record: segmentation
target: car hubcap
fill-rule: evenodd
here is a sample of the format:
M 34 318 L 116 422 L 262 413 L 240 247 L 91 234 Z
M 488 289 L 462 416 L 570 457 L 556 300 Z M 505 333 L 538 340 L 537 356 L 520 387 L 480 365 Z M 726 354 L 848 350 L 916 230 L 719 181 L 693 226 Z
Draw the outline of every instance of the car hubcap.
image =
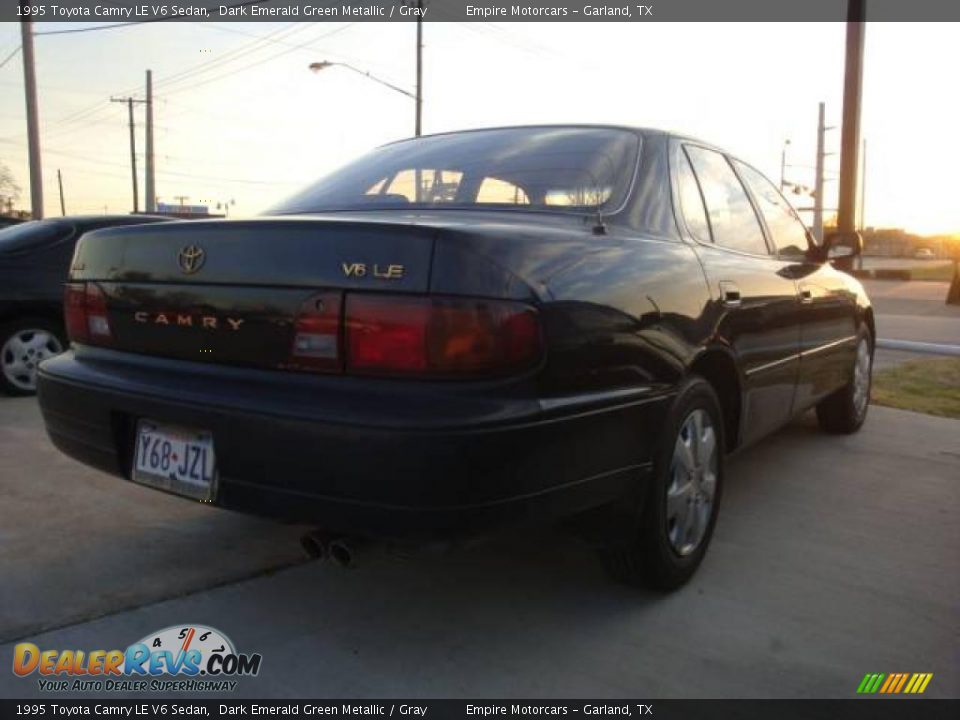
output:
M 865 338 L 861 338 L 858 344 L 854 373 L 854 392 L 853 396 L 854 406 L 858 417 L 862 416 L 866 409 L 868 403 L 871 380 L 871 361 L 868 343 Z
M 700 408 L 690 413 L 684 421 L 675 442 L 670 471 L 670 482 L 667 492 L 667 532 L 672 548 L 681 556 L 688 555 L 696 550 L 703 541 L 712 515 L 717 481 L 717 460 L 718 456 L 717 437 L 709 414 Z
M 44 359 L 63 352 L 61 342 L 52 334 L 42 329 L 23 329 L 8 338 L 0 350 L 0 364 L 5 379 L 12 385 L 20 390 L 35 391 L 37 367 Z

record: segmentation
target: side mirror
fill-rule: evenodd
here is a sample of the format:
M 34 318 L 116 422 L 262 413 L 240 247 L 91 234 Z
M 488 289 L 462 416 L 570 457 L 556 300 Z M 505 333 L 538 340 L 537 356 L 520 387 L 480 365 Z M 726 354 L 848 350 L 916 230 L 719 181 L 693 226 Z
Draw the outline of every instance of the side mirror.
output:
M 827 234 L 821 247 L 821 261 L 838 261 L 840 265 L 848 264 L 855 257 L 861 254 L 863 250 L 863 239 L 859 232 L 845 233 L 838 231 L 834 231 Z

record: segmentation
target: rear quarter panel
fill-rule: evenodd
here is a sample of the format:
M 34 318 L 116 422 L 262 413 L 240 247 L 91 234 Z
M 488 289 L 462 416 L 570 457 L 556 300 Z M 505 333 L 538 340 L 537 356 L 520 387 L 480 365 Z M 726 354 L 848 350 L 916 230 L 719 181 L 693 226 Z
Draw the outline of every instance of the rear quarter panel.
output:
M 666 391 L 679 381 L 711 334 L 710 297 L 702 269 L 692 249 L 679 242 L 651 237 L 598 238 L 598 248 L 547 280 L 550 299 L 545 308 L 545 321 L 550 353 L 544 376 L 545 391 L 589 392 L 643 386 Z

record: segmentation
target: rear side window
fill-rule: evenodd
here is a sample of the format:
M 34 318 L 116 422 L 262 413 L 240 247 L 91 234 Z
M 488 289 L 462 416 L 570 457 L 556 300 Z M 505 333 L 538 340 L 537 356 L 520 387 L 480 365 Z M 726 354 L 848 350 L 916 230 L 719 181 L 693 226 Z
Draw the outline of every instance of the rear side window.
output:
M 765 255 L 769 253 L 759 221 L 744 188 L 726 158 L 718 152 L 695 146 L 687 146 L 686 150 L 703 194 L 714 242 L 720 246 L 748 253 Z
M 808 246 L 806 229 L 788 202 L 770 181 L 757 171 L 742 163 L 735 161 L 737 169 L 754 196 L 772 237 L 778 253 L 781 257 L 794 258 L 801 258 L 805 256 Z
M 0 230 L 0 253 L 16 252 L 39 248 L 53 243 L 65 237 L 72 229 L 69 224 L 57 221 L 33 221 L 16 225 Z
M 685 153 L 680 153 L 679 157 L 678 176 L 681 210 L 687 226 L 690 231 L 697 240 L 703 243 L 711 243 L 710 231 L 701 193 L 695 176 Z

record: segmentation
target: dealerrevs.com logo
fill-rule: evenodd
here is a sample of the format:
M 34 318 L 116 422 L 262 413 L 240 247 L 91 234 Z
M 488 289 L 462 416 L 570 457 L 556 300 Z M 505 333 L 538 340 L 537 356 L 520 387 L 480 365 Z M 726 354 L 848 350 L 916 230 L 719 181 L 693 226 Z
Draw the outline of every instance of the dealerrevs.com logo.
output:
M 236 690 L 238 677 L 258 675 L 262 659 L 262 655 L 238 653 L 230 639 L 216 629 L 200 625 L 183 625 L 169 627 L 151 634 L 121 650 L 42 649 L 31 643 L 19 643 L 14 647 L 13 673 L 24 678 L 37 674 L 39 690 L 52 692 L 103 691 L 125 692 L 160 691 L 208 691 L 219 692 Z

